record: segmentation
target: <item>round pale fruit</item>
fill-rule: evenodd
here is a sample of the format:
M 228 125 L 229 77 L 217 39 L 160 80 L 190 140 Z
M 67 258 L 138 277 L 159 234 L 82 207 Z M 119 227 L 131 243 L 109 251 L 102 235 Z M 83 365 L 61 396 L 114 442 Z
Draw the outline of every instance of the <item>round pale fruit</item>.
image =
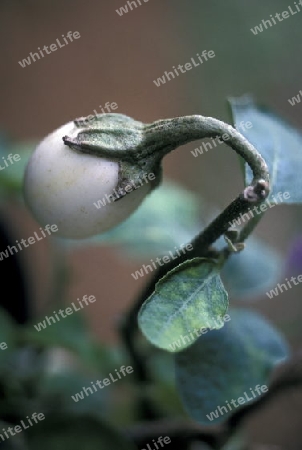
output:
M 74 139 L 82 129 L 75 126 L 74 122 L 69 122 L 53 132 L 41 141 L 31 156 L 26 169 L 24 181 L 24 192 L 25 200 L 34 216 L 41 225 L 54 224 L 58 227 L 57 235 L 68 238 L 84 238 L 105 232 L 127 218 L 140 204 L 151 189 L 151 185 L 147 182 L 118 200 L 114 202 L 112 196 L 117 197 L 113 190 L 117 188 L 119 167 L 117 162 L 88 154 L 84 154 L 68 147 L 61 139 L 66 135 Z

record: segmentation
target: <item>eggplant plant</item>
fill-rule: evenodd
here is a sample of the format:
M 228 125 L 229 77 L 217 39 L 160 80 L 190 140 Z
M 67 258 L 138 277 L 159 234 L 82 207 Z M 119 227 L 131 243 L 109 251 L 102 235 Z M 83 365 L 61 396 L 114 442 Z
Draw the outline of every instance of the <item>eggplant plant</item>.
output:
M 302 200 L 302 133 L 269 110 L 257 105 L 249 95 L 229 100 L 232 112 L 233 126 L 211 117 L 196 115 L 157 120 L 148 125 L 121 114 L 96 114 L 92 120 L 82 117 L 59 127 L 35 146 L 19 152 L 23 157 L 15 173 L 7 168 L 0 185 L 2 202 L 10 195 L 21 200 L 23 194 L 26 205 L 41 226 L 55 224 L 58 230 L 55 236 L 48 238 L 65 253 L 79 247 L 93 244 L 100 247 L 115 244 L 127 258 L 147 264 L 133 276 L 135 280 L 152 271 L 145 286 L 119 324 L 122 346 L 106 346 L 92 338 L 82 313 L 71 310 L 55 320 L 32 325 L 38 319 L 23 306 L 27 313 L 23 320 L 3 300 L 0 321 L 5 350 L 0 352 L 0 389 L 3 394 L 0 409 L 3 443 L 12 449 L 92 449 L 113 448 L 157 450 L 165 446 L 175 449 L 191 449 L 197 442 L 200 449 L 246 450 L 251 448 L 242 431 L 242 420 L 288 385 L 287 371 L 293 371 L 289 344 L 281 332 L 259 313 L 246 306 L 247 302 L 275 287 L 282 274 L 281 258 L 275 251 L 252 234 L 263 216 L 273 207 L 283 204 L 300 204 Z M 162 168 L 162 159 L 172 151 L 190 142 L 206 138 L 219 139 L 238 154 L 238 169 L 243 173 L 243 190 L 214 218 L 205 217 L 203 201 L 180 186 L 166 182 Z M 51 371 L 50 357 L 60 348 L 71 354 L 77 362 Z M 34 413 L 45 415 L 44 419 L 21 432 L 9 435 L 8 428 L 16 426 Z M 19 146 L 15 143 L 3 143 L 1 152 L 4 159 Z M 10 275 L 20 276 L 20 265 L 9 267 Z M 3 231 L 2 244 L 11 245 L 10 235 Z M 2 267 L 9 263 L 3 248 L 0 253 Z M 233 299 L 246 300 L 241 308 L 232 304 Z M 282 375 L 274 379 L 277 366 Z M 291 382 L 301 385 L 301 376 Z M 101 382 L 94 379 L 107 375 Z

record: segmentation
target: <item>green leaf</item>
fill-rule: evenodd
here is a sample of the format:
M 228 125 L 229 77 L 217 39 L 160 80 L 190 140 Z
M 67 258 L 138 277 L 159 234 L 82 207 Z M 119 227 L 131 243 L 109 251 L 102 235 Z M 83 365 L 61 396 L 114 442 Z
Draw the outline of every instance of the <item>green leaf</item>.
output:
M 228 295 L 224 288 L 219 275 L 219 266 L 213 261 L 202 258 L 196 258 L 185 262 L 169 272 L 156 284 L 154 293 L 143 304 L 139 313 L 139 326 L 149 341 L 158 347 L 172 352 L 179 351 L 191 345 L 200 335 L 200 328 L 221 328 L 223 324 L 222 320 L 228 308 Z
M 130 257 L 139 259 L 150 258 L 167 254 L 170 251 L 174 251 L 174 247 L 178 247 L 182 244 L 189 242 L 198 233 L 202 227 L 199 217 L 200 211 L 200 200 L 191 192 L 171 182 L 165 182 L 160 187 L 155 190 L 147 197 L 139 208 L 125 221 L 111 231 L 88 240 L 72 241 L 64 240 L 62 244 L 74 247 L 91 244 L 112 245 L 117 245 L 120 251 Z
M 268 199 L 276 203 L 281 203 L 278 197 L 274 200 L 273 196 L 279 193 L 289 192 L 290 196 L 288 200 L 281 197 L 281 201 L 289 204 L 302 202 L 302 177 L 300 176 L 302 169 L 302 133 L 286 122 L 268 109 L 256 105 L 251 97 L 247 95 L 239 98 L 233 98 L 229 100 L 230 102 L 236 127 L 255 147 L 264 158 L 268 166 L 270 175 L 271 191 Z M 251 169 L 245 164 L 245 177 L 246 185 L 250 184 L 252 177 Z M 252 122 L 252 127 L 248 129 L 241 126 L 241 122 L 248 122 Z
M 214 330 L 200 337 L 191 347 L 176 355 L 176 378 L 178 389 L 185 407 L 190 416 L 202 424 L 208 425 L 226 420 L 236 409 L 237 399 L 241 397 L 245 398 L 245 403 L 255 400 L 250 389 L 254 390 L 256 385 L 267 385 L 273 368 L 288 356 L 287 344 L 277 330 L 258 314 L 244 310 L 230 310 L 231 320 L 220 330 Z M 218 406 L 225 407 L 221 414 Z M 231 409 L 226 407 L 226 401 L 230 404 Z M 217 417 L 210 416 L 213 411 Z M 229 403 L 235 399 L 235 405 Z M 246 400 L 245 393 L 250 398 Z
M 243 300 L 249 300 L 263 294 L 274 287 L 278 281 L 282 272 L 283 267 L 282 260 L 279 254 L 262 241 L 251 237 L 246 244 L 244 251 L 232 254 L 225 264 L 221 273 L 222 279 L 230 296 L 239 298 Z
M 58 414 L 52 416 L 45 413 L 45 419 L 27 430 L 29 446 L 31 450 L 55 450 L 109 450 L 134 450 L 134 446 L 118 433 L 118 431 L 110 427 L 105 423 L 91 417 L 83 415 L 82 417 L 74 417 L 71 415 L 65 416 Z

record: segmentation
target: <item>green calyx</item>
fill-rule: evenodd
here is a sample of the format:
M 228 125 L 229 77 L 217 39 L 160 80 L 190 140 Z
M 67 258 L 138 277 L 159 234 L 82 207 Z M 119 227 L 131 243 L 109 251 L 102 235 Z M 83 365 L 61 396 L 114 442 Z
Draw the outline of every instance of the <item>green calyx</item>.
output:
M 101 157 L 118 161 L 120 169 L 119 174 L 119 183 L 116 189 L 122 189 L 125 185 L 138 180 L 146 173 L 154 173 L 156 182 L 152 183 L 153 188 L 157 186 L 161 179 L 161 162 L 164 156 L 179 146 L 198 139 L 220 136 L 229 136 L 225 143 L 234 149 L 249 165 L 253 173 L 253 179 L 251 185 L 246 188 L 242 196 L 247 202 L 256 203 L 263 201 L 269 192 L 269 175 L 265 161 L 253 146 L 232 126 L 214 118 L 197 115 L 160 120 L 150 124 L 145 124 L 122 114 L 111 113 L 97 115 L 90 119 L 84 117 L 78 118 L 74 122 L 79 131 L 78 135 L 74 138 L 63 136 L 64 144 L 77 151 Z

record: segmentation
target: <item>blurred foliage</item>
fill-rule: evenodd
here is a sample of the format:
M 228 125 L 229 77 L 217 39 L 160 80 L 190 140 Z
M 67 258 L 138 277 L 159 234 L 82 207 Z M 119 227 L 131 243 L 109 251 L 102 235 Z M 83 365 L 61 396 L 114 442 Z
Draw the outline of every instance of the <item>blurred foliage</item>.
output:
M 302 133 L 268 109 L 257 106 L 251 96 L 244 96 L 239 98 L 230 100 L 236 127 L 242 122 L 250 122 L 252 127 L 248 129 L 244 127 L 243 129 L 239 128 L 241 132 L 254 146 L 262 156 L 268 165 L 270 176 L 270 192 L 268 200 L 271 200 L 274 195 L 277 203 L 281 201 L 286 204 L 302 203 L 302 179 L 300 175 L 302 168 Z M 245 177 L 246 185 L 250 184 L 253 177 L 250 168 L 245 163 Z M 282 197 L 286 191 L 290 194 L 288 200 Z M 281 199 L 277 197 L 278 193 L 282 194 Z
M 275 366 L 288 357 L 289 353 L 287 343 L 277 330 L 258 314 L 244 310 L 234 310 L 230 309 L 231 320 L 225 324 L 223 328 L 201 336 L 191 347 L 176 355 L 176 368 L 177 386 L 189 415 L 202 424 L 209 425 L 209 419 L 213 423 L 224 422 L 234 411 L 234 404 L 229 410 L 224 404 L 242 396 L 246 402 L 254 399 L 249 389 L 259 385 L 268 385 L 272 370 Z M 220 413 L 216 408 L 223 405 L 228 411 Z M 216 415 L 211 417 L 211 411 Z M 246 392 L 248 399 L 244 396 Z
M 2 134 L 0 137 L 0 165 L 4 168 L 0 173 L 0 196 L 15 195 L 22 199 L 22 187 L 25 168 L 31 154 L 37 145 L 37 141 L 23 142 L 12 142 Z M 15 155 L 20 155 L 20 160 L 16 161 L 11 164 L 7 159 L 10 154 Z M 4 161 L 7 161 L 8 166 L 6 166 Z
M 284 269 L 284 264 L 282 258 L 276 251 L 261 240 L 254 237 L 250 237 L 246 244 L 245 249 L 241 252 L 232 254 L 230 258 L 226 261 L 221 273 L 222 279 L 230 296 L 244 301 L 253 300 L 262 295 L 269 290 L 276 286 L 281 276 Z

